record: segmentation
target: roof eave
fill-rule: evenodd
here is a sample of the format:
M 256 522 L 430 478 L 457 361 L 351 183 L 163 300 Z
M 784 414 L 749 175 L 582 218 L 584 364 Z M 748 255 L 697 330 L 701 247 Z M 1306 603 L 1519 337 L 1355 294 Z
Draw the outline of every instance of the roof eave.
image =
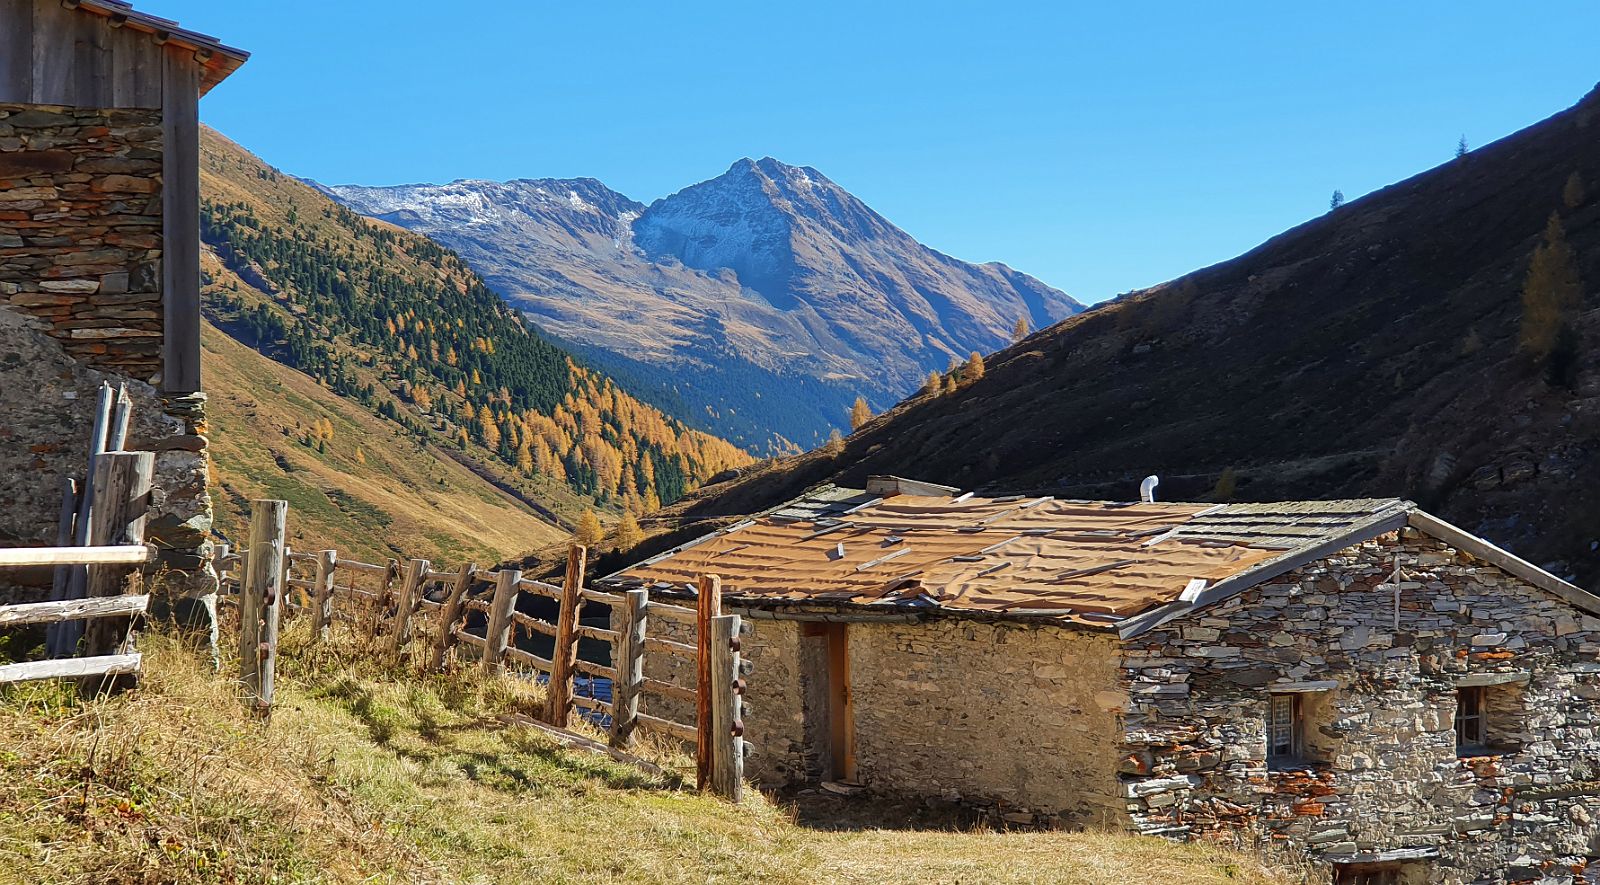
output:
M 1490 542 L 1426 512 L 1416 509 L 1410 513 L 1409 526 L 1500 568 L 1510 574 L 1562 598 L 1566 601 L 1593 614 L 1600 615 L 1600 597 L 1564 580 L 1549 572 L 1520 558 Z
M 157 37 L 167 43 L 196 53 L 203 70 L 200 94 L 204 95 L 242 66 L 251 57 L 249 52 L 223 43 L 214 37 L 184 28 L 176 22 L 138 11 L 122 0 L 73 0 L 68 4 L 80 10 L 110 19 L 118 26 L 128 27 Z

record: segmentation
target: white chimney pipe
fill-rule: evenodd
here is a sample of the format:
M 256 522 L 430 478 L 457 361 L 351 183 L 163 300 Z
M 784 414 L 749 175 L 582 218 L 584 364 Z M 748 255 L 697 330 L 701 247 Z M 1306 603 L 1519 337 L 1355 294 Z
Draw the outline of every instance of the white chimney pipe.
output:
M 1143 480 L 1140 487 L 1140 493 L 1141 501 L 1147 503 L 1151 503 L 1155 500 L 1154 496 L 1155 490 L 1160 481 L 1158 476 L 1154 475 L 1150 475 Z

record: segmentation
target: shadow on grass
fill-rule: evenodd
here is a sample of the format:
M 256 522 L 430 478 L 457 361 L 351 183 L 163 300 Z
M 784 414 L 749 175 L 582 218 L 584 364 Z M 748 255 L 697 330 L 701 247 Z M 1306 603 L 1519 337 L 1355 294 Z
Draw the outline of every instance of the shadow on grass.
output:
M 404 710 L 384 703 L 356 678 L 344 677 L 313 689 L 312 696 L 338 703 L 365 727 L 373 743 L 402 759 L 422 765 L 449 764 L 471 780 L 503 793 L 538 794 L 556 790 L 579 793 L 598 787 L 627 791 L 673 791 L 685 786 L 677 774 L 659 777 L 619 762 L 556 746 L 537 734 L 486 716 L 456 723 L 443 722 L 438 713 L 438 697 L 413 691 Z M 494 734 L 507 750 L 503 752 L 470 749 L 457 745 L 459 735 Z M 401 740 L 409 735 L 418 738 L 415 742 Z

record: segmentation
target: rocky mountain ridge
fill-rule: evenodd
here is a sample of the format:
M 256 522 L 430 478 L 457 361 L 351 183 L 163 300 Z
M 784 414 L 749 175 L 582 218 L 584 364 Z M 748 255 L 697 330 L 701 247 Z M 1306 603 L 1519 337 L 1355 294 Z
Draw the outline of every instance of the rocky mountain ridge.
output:
M 361 213 L 427 234 L 456 250 L 500 292 L 544 329 L 673 412 L 759 452 L 814 445 L 845 421 L 847 406 L 860 394 L 881 409 L 898 400 L 951 359 L 1004 346 L 1020 318 L 1036 329 L 1083 309 L 1067 295 L 1003 265 L 966 263 L 927 248 L 816 170 L 766 159 L 737 161 L 726 173 L 644 206 L 591 179 L 545 179 L 388 187 L 336 186 L 322 189 Z

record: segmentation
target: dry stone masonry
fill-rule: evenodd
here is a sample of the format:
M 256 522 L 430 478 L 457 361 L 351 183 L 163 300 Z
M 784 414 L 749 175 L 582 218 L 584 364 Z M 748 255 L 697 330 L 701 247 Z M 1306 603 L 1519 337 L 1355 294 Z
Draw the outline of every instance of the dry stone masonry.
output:
M 1600 620 L 1484 562 L 1409 528 L 1348 549 L 1125 643 L 1122 674 L 1128 698 L 1119 770 L 1131 825 L 1140 832 L 1178 837 L 1246 838 L 1268 849 L 1306 852 L 1316 863 L 1410 862 L 1424 882 L 1473 883 L 1582 881 L 1600 846 L 1600 734 L 1595 702 L 1600 696 Z M 1269 699 L 1274 692 L 1298 694 L 1305 737 L 1301 757 L 1290 764 L 1268 765 L 1266 728 Z M 1461 693 L 1477 690 L 1484 700 L 1484 745 L 1457 750 L 1456 716 Z
M 70 356 L 94 368 L 153 383 L 160 381 L 162 316 L 160 280 L 162 245 L 162 130 L 159 110 L 107 110 L 25 105 L 0 105 L 0 295 L 11 308 L 44 321 L 48 332 Z

